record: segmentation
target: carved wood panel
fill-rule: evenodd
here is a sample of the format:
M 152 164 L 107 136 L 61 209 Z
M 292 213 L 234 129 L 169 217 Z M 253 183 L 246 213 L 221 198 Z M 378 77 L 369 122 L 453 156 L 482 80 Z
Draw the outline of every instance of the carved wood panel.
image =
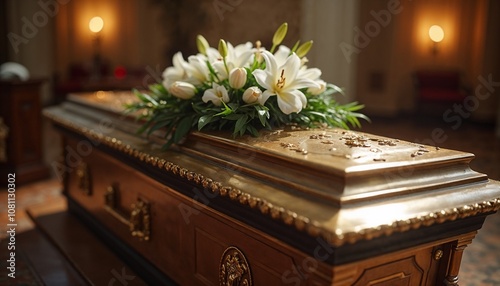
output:
M 417 265 L 415 258 L 415 256 L 414 256 L 366 269 L 358 280 L 354 285 L 359 286 L 374 285 L 378 286 L 401 285 L 407 286 L 416 285 L 422 285 L 424 274 L 424 270 Z

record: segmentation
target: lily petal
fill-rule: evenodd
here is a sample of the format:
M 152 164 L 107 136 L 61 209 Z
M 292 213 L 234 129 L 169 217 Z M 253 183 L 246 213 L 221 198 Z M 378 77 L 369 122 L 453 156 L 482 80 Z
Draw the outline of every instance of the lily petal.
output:
M 266 64 L 266 71 L 273 75 L 277 74 L 278 68 L 276 60 L 274 57 L 274 55 L 269 52 L 264 50 L 263 52 L 262 50 L 262 56 L 264 57 Z
M 296 78 L 300 67 L 300 58 L 294 53 L 288 57 L 283 66 L 278 68 L 283 70 L 283 75 L 286 80 L 285 86 L 295 81 Z
M 307 88 L 305 87 L 312 88 L 320 88 L 320 86 L 318 82 L 305 78 L 299 78 L 301 77 L 297 78 L 292 82 L 288 85 L 287 85 L 285 90 L 289 90 Z
M 229 102 L 229 96 L 227 91 L 225 87 L 214 82 L 211 89 L 206 89 L 202 97 L 202 100 L 206 103 L 211 100 L 214 105 L 219 106 L 224 102 Z
M 274 84 L 274 77 L 265 71 L 263 70 L 258 69 L 252 72 L 252 73 L 255 78 L 255 79 L 259 85 L 263 87 L 265 89 L 272 89 Z
M 266 101 L 267 101 L 270 96 L 274 95 L 276 95 L 269 90 L 265 90 L 267 91 L 264 91 L 260 97 L 258 98 L 258 102 L 262 105 L 264 105 Z
M 277 63 L 277 64 L 281 66 L 282 65 L 285 63 L 287 59 L 290 54 L 290 48 L 287 47 L 283 45 L 280 45 L 278 49 L 275 53 L 274 56 Z
M 298 90 L 289 90 L 291 91 L 286 91 L 278 93 L 278 105 L 281 111 L 285 114 L 289 114 L 295 112 L 297 113 L 301 111 L 307 100 L 302 92 Z
M 299 70 L 299 77 L 302 77 L 307 78 L 313 80 L 318 80 L 320 77 L 322 73 L 320 69 L 316 68 L 310 68 L 306 69 L 303 69 Z

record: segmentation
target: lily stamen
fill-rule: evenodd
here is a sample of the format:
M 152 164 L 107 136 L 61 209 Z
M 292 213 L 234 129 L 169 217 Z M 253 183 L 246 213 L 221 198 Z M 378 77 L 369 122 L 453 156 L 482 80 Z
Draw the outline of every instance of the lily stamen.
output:
M 280 77 L 277 82 L 277 87 L 281 89 L 282 88 L 285 86 L 286 78 L 284 76 L 284 69 L 282 69 Z

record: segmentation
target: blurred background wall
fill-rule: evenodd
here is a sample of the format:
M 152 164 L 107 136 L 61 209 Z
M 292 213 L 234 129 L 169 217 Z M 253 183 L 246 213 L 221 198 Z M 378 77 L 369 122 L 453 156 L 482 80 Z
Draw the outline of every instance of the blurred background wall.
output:
M 269 47 L 273 32 L 283 22 L 289 22 L 289 33 L 284 44 L 291 46 L 298 40 L 314 40 L 314 46 L 308 57 L 310 66 L 319 67 L 323 72 L 323 78 L 346 89 L 347 101 L 356 100 L 366 105 L 365 112 L 371 115 L 388 117 L 414 113 L 418 107 L 414 76 L 417 71 L 441 70 L 458 72 L 462 83 L 474 97 L 474 89 L 482 83 L 477 78 L 491 75 L 494 81 L 500 81 L 499 58 L 500 43 L 499 2 L 494 0 L 414 0 L 277 0 L 272 2 L 261 0 L 150 0 L 144 1 L 120 0 L 47 0 L 29 1 L 3 0 L 0 29 L 4 35 L 1 42 L 1 60 L 18 62 L 27 67 L 32 77 L 47 78 L 42 97 L 45 105 L 55 103 L 60 96 L 68 91 L 117 87 L 124 88 L 144 86 L 158 79 L 176 51 L 182 51 L 186 56 L 196 51 L 195 38 L 198 33 L 204 35 L 212 46 L 216 46 L 219 39 L 223 38 L 233 43 L 261 40 L 264 46 Z M 85 86 L 84 77 L 91 67 L 95 51 L 95 34 L 89 30 L 89 20 L 96 15 L 102 17 L 104 25 L 99 38 L 99 53 L 110 81 Z M 480 101 L 470 118 L 481 122 L 494 123 L 499 116 L 498 87 L 489 98 Z M 428 32 L 430 25 L 440 25 L 444 32 L 444 39 L 435 45 L 429 38 Z M 120 83 L 116 76 L 122 76 Z

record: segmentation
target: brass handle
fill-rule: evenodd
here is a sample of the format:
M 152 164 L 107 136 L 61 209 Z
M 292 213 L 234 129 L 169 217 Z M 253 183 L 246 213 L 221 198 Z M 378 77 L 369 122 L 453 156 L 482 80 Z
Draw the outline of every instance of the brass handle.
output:
M 437 249 L 434 253 L 433 256 L 434 260 L 439 260 L 443 257 L 444 253 L 441 249 Z
M 77 181 L 77 185 L 78 187 L 85 195 L 90 196 L 92 192 L 91 191 L 91 186 L 90 169 L 87 163 L 82 163 L 80 164 L 79 164 L 76 171 Z
M 143 199 L 138 197 L 135 203 L 131 205 L 132 210 L 128 216 L 129 220 L 123 210 L 119 209 L 119 190 L 117 184 L 108 186 L 104 196 L 105 202 L 105 210 L 120 221 L 129 227 L 130 232 L 133 237 L 137 237 L 141 241 L 150 241 L 151 226 L 150 203 Z

